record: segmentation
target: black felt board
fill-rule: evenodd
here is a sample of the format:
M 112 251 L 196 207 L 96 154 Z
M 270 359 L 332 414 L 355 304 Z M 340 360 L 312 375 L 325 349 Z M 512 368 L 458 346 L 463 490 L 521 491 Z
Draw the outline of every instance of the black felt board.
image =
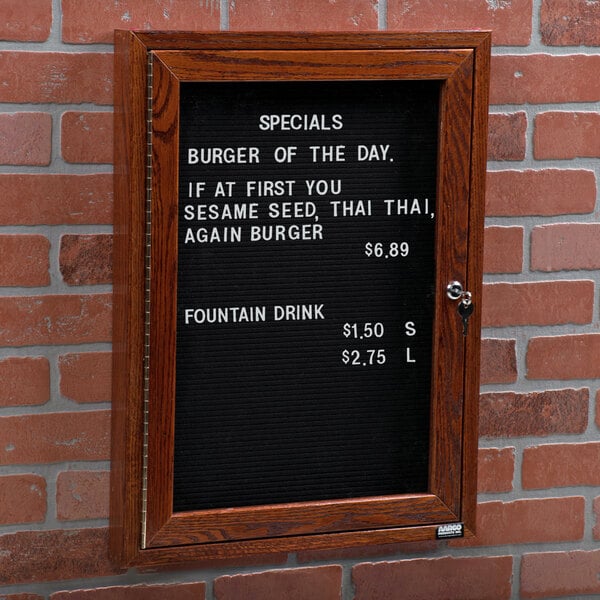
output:
M 420 492 L 427 492 L 434 271 L 434 240 L 439 81 L 316 82 L 281 82 L 181 83 L 180 113 L 179 208 L 175 446 L 173 511 L 179 511 Z M 216 148 L 258 148 L 259 164 L 189 164 L 190 148 Z M 250 227 L 306 224 L 309 234 L 323 239 L 292 241 L 250 241 Z M 255 204 L 257 219 L 197 220 L 197 205 Z M 247 196 L 247 181 L 294 181 L 291 195 L 269 197 Z M 314 202 L 317 217 L 271 218 L 268 211 L 270 203 L 295 202 L 306 210 Z M 334 216 L 331 201 L 361 201 L 371 200 L 371 216 Z M 275 320 L 276 305 L 313 306 L 314 320 Z M 260 130 L 261 115 L 302 115 L 287 121 L 302 130 Z M 310 146 L 343 146 L 344 161 L 314 162 Z M 235 228 L 242 241 L 198 242 L 197 229 L 224 239 L 223 228 Z M 326 180 L 337 194 L 308 195 L 305 180 Z M 277 147 L 297 147 L 291 162 L 277 163 L 274 158 Z M 388 215 L 384 200 L 399 200 L 410 214 Z M 384 325 L 383 337 L 370 337 L 367 323 Z M 408 256 L 395 256 L 394 243 L 408 243 Z M 358 161 L 358 145 L 368 147 L 372 160 Z M 207 323 L 214 315 L 218 308 L 231 322 Z M 242 307 L 259 321 L 232 322 L 243 317 Z M 202 182 L 200 198 L 190 198 L 190 182 L 195 197 L 197 182 Z M 368 242 L 381 257 L 366 256 Z M 237 152 L 247 161 L 253 150 Z M 349 338 L 344 335 L 344 324 L 351 324 Z

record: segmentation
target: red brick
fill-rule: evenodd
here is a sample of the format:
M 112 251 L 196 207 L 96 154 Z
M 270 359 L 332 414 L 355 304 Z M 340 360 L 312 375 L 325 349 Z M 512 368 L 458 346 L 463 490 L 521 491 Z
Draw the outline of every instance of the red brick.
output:
M 518 375 L 516 361 L 516 341 L 513 339 L 483 339 L 481 342 L 481 367 L 480 376 L 481 384 L 502 383 L 512 383 L 516 381 Z
M 509 2 L 474 2 L 470 0 L 459 0 L 449 3 L 440 4 L 439 0 L 421 0 L 417 2 L 410 0 L 388 0 L 388 21 L 390 29 L 401 30 L 458 30 L 462 29 L 493 30 L 492 42 L 496 45 L 524 46 L 529 44 L 531 38 L 532 4 L 527 0 L 513 0 Z
M 106 112 L 67 112 L 62 115 L 61 126 L 61 140 L 62 156 L 66 162 L 75 163 L 113 163 L 113 114 Z
M 113 175 L 109 173 L 87 175 L 37 174 L 0 174 L 0 225 L 75 224 L 111 224 L 113 216 Z
M 0 585 L 6 585 L 107 576 L 117 574 L 108 557 L 108 529 L 74 529 L 43 531 L 21 531 L 0 536 L 0 554 L 2 558 L 2 570 L 0 570 Z
M 28 113 L 0 114 L 0 164 L 13 165 L 47 166 L 51 160 L 52 119 L 50 114 L 29 112 Z
M 76 402 L 81 403 L 107 402 L 111 400 L 111 360 L 112 356 L 110 352 L 91 352 L 87 353 L 76 353 L 61 355 L 58 361 L 60 373 L 60 391 L 62 395 Z
M 553 379 L 554 380 L 600 378 L 600 362 L 597 358 L 600 354 L 600 334 L 583 334 L 581 335 L 569 335 L 553 337 L 540 337 L 530 339 L 528 346 L 526 360 L 528 379 Z
M 554 46 L 600 46 L 600 5 L 592 0 L 543 0 L 540 11 L 540 33 L 544 44 Z
M 570 223 L 566 224 L 554 224 L 535 227 L 531 234 L 531 266 L 532 270 L 548 272 L 566 270 L 595 270 L 600 268 L 600 224 L 590 223 Z
M 50 595 L 50 600 L 205 600 L 205 583 L 178 583 L 176 584 L 165 584 L 122 586 L 115 586 L 83 590 L 57 592 Z
M 584 551 L 577 550 L 568 552 L 553 552 L 524 554 L 521 561 L 520 598 L 527 599 L 572 596 L 584 594 L 592 594 L 597 595 L 600 591 L 600 582 L 598 575 L 600 568 L 600 550 Z
M 595 422 L 597 427 L 600 428 L 600 390 L 598 390 L 596 394 L 595 413 Z
M 508 556 L 496 557 L 446 557 L 434 559 L 417 559 L 394 562 L 367 563 L 356 565 L 351 572 L 356 593 L 354 600 L 390 600 L 394 599 L 427 600 L 507 600 L 511 597 L 512 557 Z
M 520 171 L 493 171 L 487 173 L 486 206 L 486 215 L 491 216 L 518 216 L 535 215 L 546 216 L 589 213 L 594 210 L 596 201 L 596 180 L 593 171 L 545 169 L 537 171 L 532 170 Z
M 492 502 L 482 503 L 477 506 L 476 533 L 474 538 L 451 540 L 448 545 L 460 547 L 476 547 L 515 544 L 577 541 L 582 539 L 585 527 L 585 498 L 572 496 L 568 497 L 518 500 L 513 502 Z
M 594 113 L 556 112 L 545 112 L 537 115 L 535 119 L 534 138 L 534 158 L 539 159 L 567 159 L 591 157 L 595 158 L 600 156 L 600 114 Z
M 490 104 L 541 104 L 575 102 L 597 102 L 600 98 L 600 79 L 596 76 L 600 69 L 600 55 L 591 55 L 573 54 L 561 56 L 554 56 L 547 54 L 537 54 L 533 55 L 499 55 L 492 57 L 490 91 Z
M 376 0 L 348 0 L 342 3 L 332 2 L 328 0 L 296 0 L 292 2 L 282 2 L 278 0 L 261 0 L 261 2 L 236 2 L 232 4 L 229 19 L 230 29 L 235 31 L 264 30 L 338 30 L 345 31 L 374 30 L 378 27 L 377 6 Z
M 483 268 L 485 273 L 519 273 L 522 271 L 523 259 L 523 227 L 499 227 L 493 226 L 485 228 L 484 243 L 484 257 Z
M 0 388 L 0 407 L 13 406 L 38 405 L 45 404 L 50 398 L 50 367 L 47 357 L 8 357 L 0 361 L 0 380 L 2 384 Z
M 61 237 L 59 263 L 61 273 L 65 282 L 70 285 L 83 285 L 106 284 L 112 282 L 112 235 L 108 234 L 66 235 Z
M 113 55 L 109 53 L 73 53 L 10 51 L 0 51 L 0 72 L 2 76 L 0 88 L 0 102 L 9 103 L 69 103 L 75 104 L 87 102 L 110 106 L 113 101 Z
M 225 576 L 217 578 L 214 582 L 214 592 L 215 600 L 238 600 L 242 598 L 246 600 L 297 600 L 339 600 L 341 596 L 341 585 L 342 569 L 338 565 L 324 567 L 291 569 L 272 571 L 245 575 Z
M 500 449 L 492 448 L 480 448 L 478 456 L 478 491 L 481 493 L 499 493 L 512 491 L 513 487 L 513 483 L 515 462 L 515 448 L 504 448 Z
M 595 520 L 595 524 L 593 528 L 593 540 L 600 540 L 600 496 L 593 499 L 593 509 Z
M 95 295 L 58 295 L 0 298 L 0 320 L 3 324 L 0 334 L 0 345 L 13 346 L 56 344 L 71 344 L 95 342 L 106 342 L 111 340 L 111 294 L 99 294 Z
M 598 467 L 600 459 L 600 443 L 581 443 L 579 444 L 552 444 L 529 447 L 524 450 L 522 470 L 522 485 L 524 489 L 540 489 L 558 487 L 581 486 L 600 486 L 600 471 Z
M 526 113 L 522 112 L 517 113 L 503 114 L 489 114 L 489 121 L 488 146 L 488 160 L 507 161 L 523 160 L 525 157 L 527 120 Z
M 47 498 L 46 493 L 46 482 L 43 477 L 33 474 L 23 474 L 21 475 L 9 475 L 0 477 L 0 525 L 43 522 L 46 517 Z
M 46 286 L 50 284 L 49 265 L 49 257 L 50 243 L 45 236 L 37 235 L 0 235 L 0 255 L 3 259 L 0 263 L 0 286 L 21 286 L 25 287 Z
M 583 433 L 587 427 L 589 398 L 589 389 L 567 389 L 525 393 L 503 392 L 482 394 L 480 398 L 480 411 L 479 428 L 481 436 L 492 438 L 499 437 L 544 436 L 559 433 L 566 434 Z
M 52 0 L 2 0 L 1 4 L 2 12 L 2 20 L 0 20 L 0 40 L 5 41 L 36 42 L 42 42 L 48 39 L 52 23 Z
M 55 413 L 0 417 L 0 464 L 30 464 L 41 463 L 45 464 L 68 461 L 107 460 L 110 455 L 110 411 L 86 411 L 74 413 Z
M 121 0 L 117 2 L 107 2 L 103 0 L 62 0 L 62 38 L 64 42 L 77 44 L 98 43 L 113 43 L 115 29 L 142 29 L 175 30 L 179 29 L 200 31 L 205 30 L 218 30 L 220 22 L 219 2 L 215 0 L 171 0 L 167 3 L 163 2 L 148 2 L 144 0 Z
M 482 304 L 482 326 L 487 327 L 501 327 L 511 325 L 554 325 L 571 323 L 580 324 L 591 323 L 593 316 L 594 292 L 594 282 L 585 280 L 567 281 L 560 280 L 530 283 L 492 283 L 484 285 Z
M 110 473 L 106 471 L 65 471 L 58 474 L 57 483 L 56 501 L 57 509 L 57 518 L 62 521 L 68 521 L 101 518 L 109 518 L 109 481 Z

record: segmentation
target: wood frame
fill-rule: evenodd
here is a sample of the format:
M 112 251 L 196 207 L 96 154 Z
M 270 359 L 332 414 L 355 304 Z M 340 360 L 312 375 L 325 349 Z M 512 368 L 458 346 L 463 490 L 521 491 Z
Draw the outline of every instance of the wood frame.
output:
M 464 524 L 464 535 L 472 535 L 475 522 L 480 309 L 490 36 L 488 32 L 386 34 L 217 34 L 117 31 L 116 35 L 115 136 L 115 224 L 113 410 L 111 496 L 111 555 L 119 565 L 154 565 L 205 559 L 435 538 L 440 524 Z M 419 494 L 172 513 L 175 364 L 175 293 L 177 281 L 177 161 L 179 81 L 268 80 L 340 80 L 349 79 L 437 79 L 443 81 L 440 112 L 436 238 L 437 265 L 432 378 L 429 493 Z M 447 282 L 460 280 L 473 295 L 475 308 L 465 339 L 455 304 L 446 298 Z M 149 230 L 146 225 L 147 195 L 151 195 L 152 218 Z M 147 120 L 152 122 L 152 144 L 148 144 Z M 152 284 L 146 286 L 146 267 L 152 270 Z

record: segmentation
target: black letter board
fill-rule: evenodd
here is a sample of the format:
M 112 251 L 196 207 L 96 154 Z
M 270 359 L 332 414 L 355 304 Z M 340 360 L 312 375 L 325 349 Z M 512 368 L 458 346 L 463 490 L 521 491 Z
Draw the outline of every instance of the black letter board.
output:
M 119 562 L 148 564 L 205 557 L 433 538 L 440 524 L 466 523 L 456 530 L 472 532 L 475 494 L 476 411 L 481 275 L 482 188 L 484 165 L 489 34 L 234 35 L 123 33 L 117 34 L 115 341 L 115 384 L 113 497 L 113 552 Z M 474 308 L 466 330 L 457 308 L 469 292 Z M 450 298 L 445 290 L 453 280 L 463 285 L 466 295 Z M 130 95 L 128 81 L 145 82 L 145 87 Z
M 177 511 L 427 491 L 434 272 L 434 232 L 439 84 L 435 81 L 378 81 L 370 82 L 184 83 L 180 95 L 178 278 L 174 506 Z M 229 160 L 219 154 L 231 148 Z

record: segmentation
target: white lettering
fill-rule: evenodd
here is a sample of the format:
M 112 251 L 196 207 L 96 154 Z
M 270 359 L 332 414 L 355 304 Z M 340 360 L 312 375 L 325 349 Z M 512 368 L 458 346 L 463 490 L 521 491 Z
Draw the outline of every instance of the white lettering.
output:
M 312 196 L 314 191 L 318 195 L 322 196 L 330 194 L 335 195 L 339 195 L 341 192 L 341 179 L 336 180 L 305 180 L 308 195 Z
M 316 216 L 316 205 L 312 202 L 271 202 L 268 207 L 268 214 L 270 218 L 282 218 L 286 219 L 291 218 L 310 218 Z
M 386 210 L 387 216 L 414 215 L 429 214 L 429 202 L 428 198 L 422 199 L 414 198 L 412 201 L 407 198 L 402 199 L 385 199 L 384 202 L 386 206 Z
M 326 146 L 311 146 L 309 147 L 312 153 L 312 162 L 345 162 L 345 145 L 328 145 Z
M 387 155 L 391 145 L 374 144 L 369 146 L 365 145 L 358 145 L 357 150 L 357 155 L 358 161 L 383 161 L 387 159 Z
M 246 182 L 246 196 L 250 197 L 253 196 L 261 197 L 268 196 L 282 196 L 286 195 L 291 196 L 293 195 L 293 187 L 295 183 L 295 180 L 268 180 L 260 181 L 250 180 Z
M 223 148 L 219 147 L 202 147 L 200 148 L 188 148 L 188 164 L 251 164 L 260 162 L 258 147 L 237 147 L 239 148 L 227 147 Z
M 196 229 L 188 228 L 184 239 L 184 244 L 193 243 L 203 243 L 240 242 L 242 239 L 242 227 L 217 227 L 207 228 L 201 227 Z
M 233 187 L 236 182 L 234 181 L 224 181 L 226 182 L 219 181 L 216 186 L 214 197 L 231 197 L 233 193 Z
M 266 306 L 246 306 L 239 307 L 235 306 L 233 307 L 189 308 L 184 309 L 184 321 L 186 325 L 193 324 L 202 324 L 250 322 L 265 322 L 267 314 Z
M 306 305 L 302 305 L 275 305 L 273 313 L 275 321 L 285 320 L 290 321 L 317 320 L 321 320 L 325 319 L 323 312 L 323 304 L 314 304 Z
M 270 115 L 264 114 L 259 116 L 259 124 L 258 126 L 261 131 L 306 131 L 319 130 L 323 131 L 338 130 L 343 129 L 343 119 L 341 114 L 335 114 L 330 117 L 326 115 L 310 114 L 272 114 Z
M 189 182 L 188 187 L 188 197 L 191 198 L 195 197 L 198 198 L 201 196 L 201 191 L 202 193 L 205 189 L 205 182 L 198 181 L 197 183 L 196 181 L 195 192 L 195 196 L 194 193 L 193 182 Z
M 351 200 L 333 200 L 328 203 L 332 206 L 334 217 L 372 216 L 372 208 L 370 199 L 366 201 L 362 200 L 353 201 Z
M 254 242 L 265 241 L 285 241 L 290 240 L 295 241 L 322 240 L 323 236 L 322 225 L 316 224 L 288 225 L 290 226 L 280 225 L 268 225 L 262 226 L 254 225 L 250 227 L 250 241 Z
M 209 221 L 222 220 L 237 220 L 258 219 L 258 203 L 233 203 L 219 204 L 213 203 L 209 204 L 186 205 L 184 208 L 184 218 L 187 220 Z

